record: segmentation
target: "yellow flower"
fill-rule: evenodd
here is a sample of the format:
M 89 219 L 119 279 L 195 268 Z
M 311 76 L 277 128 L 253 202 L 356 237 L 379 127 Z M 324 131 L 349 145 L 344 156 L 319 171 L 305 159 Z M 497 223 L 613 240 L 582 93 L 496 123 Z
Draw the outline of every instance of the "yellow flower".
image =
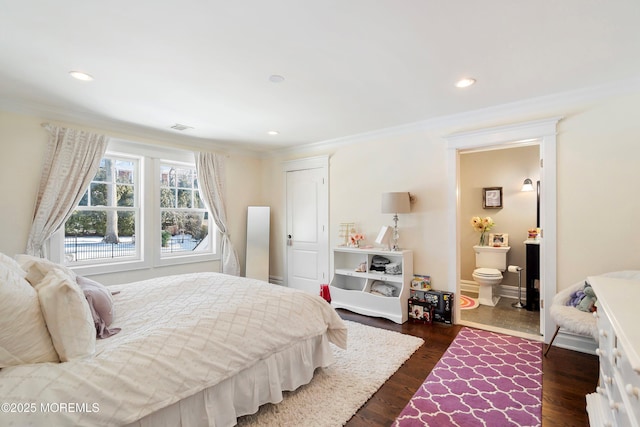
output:
M 490 230 L 495 224 L 491 217 L 487 217 L 483 218 L 479 217 L 475 216 L 477 217 L 472 217 L 471 222 L 472 227 L 475 231 L 484 232 Z

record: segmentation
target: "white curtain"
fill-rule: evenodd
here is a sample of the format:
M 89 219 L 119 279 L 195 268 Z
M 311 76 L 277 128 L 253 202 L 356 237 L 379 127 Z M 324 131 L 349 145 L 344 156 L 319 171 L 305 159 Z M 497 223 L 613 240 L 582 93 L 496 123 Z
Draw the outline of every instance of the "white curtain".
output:
M 45 257 L 45 243 L 66 221 L 78 204 L 90 182 L 97 172 L 108 143 L 108 136 L 46 124 L 42 125 L 50 132 L 48 149 L 42 171 L 33 220 L 27 244 L 26 253 L 34 256 Z
M 228 230 L 225 200 L 224 196 L 225 190 L 225 184 L 224 157 L 217 154 L 200 152 L 196 156 L 196 166 L 201 197 L 212 213 L 214 221 L 222 235 L 221 248 L 222 273 L 238 276 L 240 275 L 240 268 L 237 254 L 232 244 Z

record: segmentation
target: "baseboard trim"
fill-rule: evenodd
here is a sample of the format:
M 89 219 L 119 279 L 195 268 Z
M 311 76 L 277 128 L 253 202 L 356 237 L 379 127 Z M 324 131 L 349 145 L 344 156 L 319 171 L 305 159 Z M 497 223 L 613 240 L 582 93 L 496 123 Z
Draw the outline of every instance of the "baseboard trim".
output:
M 500 288 L 500 295 L 503 297 L 517 299 L 519 298 L 518 293 L 518 288 L 517 286 L 507 285 L 501 285 Z M 526 291 L 522 288 L 522 294 L 520 298 L 524 304 L 526 301 Z
M 580 352 L 595 355 L 595 351 L 598 347 L 598 345 L 592 337 L 576 334 L 560 329 L 560 330 L 552 346 Z M 548 354 L 552 357 L 553 350 L 552 348 Z
M 518 287 L 510 285 L 500 285 L 499 290 L 499 296 L 507 298 L 518 299 Z M 471 280 L 460 280 L 460 290 L 463 292 L 473 293 L 478 294 L 479 290 L 479 285 L 475 281 Z M 524 304 L 526 301 L 526 293 L 524 289 L 522 289 L 522 294 L 521 299 Z
M 284 283 L 284 281 L 283 277 L 275 276 L 269 276 L 269 283 L 282 286 Z
M 461 280 L 460 283 L 460 289 L 462 292 L 466 292 L 478 294 L 479 290 L 479 286 L 475 281 L 465 280 Z

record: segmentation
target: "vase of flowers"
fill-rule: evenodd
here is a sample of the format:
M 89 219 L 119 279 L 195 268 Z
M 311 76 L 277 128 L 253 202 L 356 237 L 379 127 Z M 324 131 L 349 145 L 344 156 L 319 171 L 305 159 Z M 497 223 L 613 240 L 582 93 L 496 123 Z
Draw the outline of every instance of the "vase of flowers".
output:
M 349 235 L 350 245 L 352 247 L 358 248 L 361 240 L 364 240 L 364 235 L 360 233 L 353 233 Z
M 486 241 L 488 236 L 486 234 L 495 224 L 491 217 L 486 217 L 482 218 L 477 216 L 471 218 L 471 224 L 474 230 L 481 233 L 480 237 L 479 246 L 486 246 L 487 242 Z

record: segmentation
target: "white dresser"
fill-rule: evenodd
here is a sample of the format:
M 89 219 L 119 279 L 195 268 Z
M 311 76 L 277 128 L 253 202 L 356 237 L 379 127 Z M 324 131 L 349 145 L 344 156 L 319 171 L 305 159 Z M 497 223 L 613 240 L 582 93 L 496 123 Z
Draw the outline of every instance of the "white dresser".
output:
M 640 426 L 640 280 L 633 280 L 595 276 L 587 279 L 592 286 L 598 299 L 598 309 L 596 313 L 599 336 L 599 347 L 597 351 L 600 363 L 600 374 L 597 388 L 595 393 L 587 395 L 587 409 L 591 427 L 602 426 Z

